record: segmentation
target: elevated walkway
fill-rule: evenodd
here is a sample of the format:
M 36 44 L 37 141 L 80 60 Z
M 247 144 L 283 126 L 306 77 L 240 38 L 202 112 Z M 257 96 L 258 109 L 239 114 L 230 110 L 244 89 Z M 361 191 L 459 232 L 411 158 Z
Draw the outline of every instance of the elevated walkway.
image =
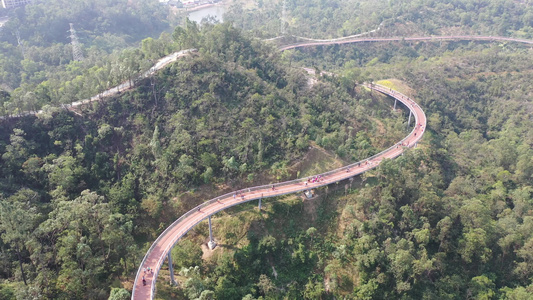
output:
M 413 115 L 415 125 L 411 132 L 403 139 L 389 148 L 373 156 L 366 159 L 335 170 L 313 176 L 320 179 L 308 183 L 307 178 L 288 181 L 270 185 L 247 188 L 244 193 L 233 192 L 217 197 L 201 204 L 183 215 L 168 227 L 154 242 L 146 254 L 138 270 L 136 277 L 132 295 L 132 299 L 153 299 L 155 295 L 155 287 L 158 274 L 166 257 L 171 262 L 171 249 L 186 233 L 199 223 L 206 219 L 211 223 L 211 216 L 230 207 L 258 199 L 261 206 L 261 199 L 295 193 L 299 193 L 354 177 L 367 171 L 376 168 L 383 160 L 396 158 L 409 148 L 415 146 L 422 137 L 426 126 L 426 117 L 424 111 L 410 98 L 403 94 L 383 86 L 370 83 L 366 85 L 370 89 L 390 96 L 402 103 L 410 110 L 409 122 Z M 155 271 L 152 275 L 145 275 L 143 270 L 149 267 Z M 210 225 L 210 243 L 214 243 L 211 229 Z M 170 275 L 173 281 L 173 270 Z M 145 281 L 141 280 L 144 275 Z

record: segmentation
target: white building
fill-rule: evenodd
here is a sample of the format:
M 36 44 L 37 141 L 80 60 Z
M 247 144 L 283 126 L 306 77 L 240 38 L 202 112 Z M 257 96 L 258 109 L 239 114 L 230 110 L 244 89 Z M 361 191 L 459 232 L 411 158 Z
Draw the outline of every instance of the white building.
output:
M 5 8 L 9 8 L 18 6 L 27 4 L 31 2 L 31 0 L 0 0 L 3 7 Z
M 201 2 L 198 0 L 181 0 L 182 4 L 185 6 L 191 6 L 199 4 Z

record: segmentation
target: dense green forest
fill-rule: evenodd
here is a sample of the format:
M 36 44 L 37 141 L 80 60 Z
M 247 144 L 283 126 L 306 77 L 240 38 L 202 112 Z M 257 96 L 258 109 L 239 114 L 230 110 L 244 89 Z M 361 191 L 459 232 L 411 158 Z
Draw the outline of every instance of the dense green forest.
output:
M 420 147 L 393 161 L 386 162 L 365 176 L 365 182 L 347 193 L 343 186 L 319 190 L 317 199 L 303 201 L 297 196 L 267 203 L 264 213 L 246 209 L 221 216 L 214 221 L 215 233 L 222 249 L 205 261 L 199 246 L 208 236 L 205 227 L 197 230 L 175 253 L 177 267 L 182 267 L 183 295 L 161 284 L 158 289 L 166 292 L 164 297 L 182 297 L 192 299 L 327 299 L 331 298 L 368 299 L 531 299 L 533 295 L 532 235 L 533 217 L 533 125 L 531 95 L 531 50 L 517 45 L 486 45 L 465 43 L 403 44 L 322 47 L 302 50 L 292 56 L 344 74 L 338 78 L 340 84 L 358 78 L 392 77 L 402 79 L 404 84 L 389 80 L 384 83 L 414 95 L 428 115 L 428 133 Z
M 135 38 L 124 40 L 126 44 L 144 39 L 139 47 L 110 53 L 114 47 L 95 43 L 111 29 L 91 27 L 86 36 L 94 43 L 84 62 L 71 62 L 67 38 L 42 46 L 37 29 L 26 32 L 27 48 L 61 45 L 66 63 L 32 65 L 40 60 L 26 59 L 11 32 L 1 46 L 3 115 L 86 97 L 119 82 L 133 78 L 160 56 L 183 48 L 199 49 L 118 96 L 82 108 L 76 113 L 48 106 L 40 116 L 0 120 L 0 248 L 2 253 L 0 299 L 129 299 L 133 275 L 150 243 L 176 218 L 202 201 L 231 190 L 314 174 L 370 156 L 400 139 L 407 133 L 405 113 L 391 110 L 390 100 L 361 88 L 360 81 L 387 79 L 380 82 L 414 97 L 428 115 L 428 129 L 420 146 L 354 181 L 315 190 L 317 197 L 303 201 L 299 194 L 267 200 L 261 213 L 250 203 L 216 215 L 213 219 L 217 248 L 211 252 L 202 247 L 208 235 L 205 223 L 196 227 L 172 250 L 179 287 L 169 286 L 167 267 L 160 272 L 156 297 L 163 299 L 533 299 L 533 159 L 532 50 L 518 44 L 456 42 L 371 44 L 316 47 L 279 53 L 274 46 L 256 38 L 278 35 L 281 8 L 279 2 L 254 1 L 255 11 L 241 5 L 231 8 L 227 16 L 235 23 L 199 26 L 189 22 L 159 37 L 145 38 L 155 30 L 143 28 Z M 317 37 L 334 37 L 372 30 L 382 23 L 381 35 L 416 35 L 466 33 L 531 37 L 531 5 L 526 1 L 428 1 L 404 2 L 306 1 L 288 0 L 288 33 Z M 312 82 L 300 66 L 332 72 Z M 95 16 L 102 14 L 94 3 Z
M 37 110 L 48 104 L 57 105 L 84 99 L 137 75 L 153 64 L 154 60 L 180 48 L 172 40 L 170 33 L 175 24 L 184 24 L 185 14 L 160 5 L 157 1 L 94 1 L 82 0 L 72 1 L 53 0 L 44 2 L 36 2 L 9 12 L 10 20 L 0 31 L 0 115 L 16 114 L 28 110 Z M 287 1 L 286 33 L 301 36 L 323 38 L 344 36 L 379 29 L 374 35 L 387 36 L 447 34 L 488 34 L 531 38 L 533 33 L 533 12 L 527 3 L 511 1 L 483 1 L 479 2 L 457 1 L 422 1 L 393 4 L 389 1 L 355 1 L 351 0 L 319 1 Z M 252 31 L 257 38 L 279 36 L 281 7 L 280 1 L 235 1 L 225 16 L 237 27 Z M 69 23 L 73 23 L 79 39 L 85 59 L 81 62 L 72 60 L 72 48 L 70 44 Z M 142 42 L 142 49 L 136 47 Z
M 183 19 L 183 14 L 172 14 L 166 6 L 162 6 L 156 1 L 112 1 L 98 0 L 94 1 L 80 0 L 72 1 L 52 0 L 50 1 L 36 1 L 29 5 L 19 7 L 9 11 L 10 20 L 0 29 L 0 93 L 4 94 L 0 99 L 0 115 L 15 114 L 21 111 L 39 109 L 44 105 L 51 104 L 68 103 L 91 96 L 136 75 L 153 64 L 153 60 L 169 53 L 173 49 L 162 49 L 161 42 L 171 43 L 170 30 Z M 83 62 L 73 60 L 69 23 L 73 23 L 84 58 Z M 152 37 L 157 38 L 161 35 L 160 43 L 156 46 Z M 138 47 L 142 39 L 144 53 Z
M 2 293 L 20 298 L 105 299 L 111 287 L 121 287 L 120 281 L 131 277 L 144 252 L 159 232 L 181 214 L 205 199 L 221 192 L 220 186 L 233 189 L 258 182 L 283 180 L 297 175 L 291 165 L 315 143 L 349 161 L 367 157 L 404 134 L 403 122 L 381 100 L 372 101 L 368 92 L 354 93 L 332 78 L 310 86 L 303 70 L 287 67 L 276 49 L 243 35 L 229 24 L 199 28 L 191 22 L 185 29 L 178 28 L 173 35 L 176 43 L 198 48 L 198 52 L 178 61 L 119 97 L 83 108 L 80 116 L 61 109 L 49 109 L 40 116 L 2 121 L 0 150 L 2 167 L 0 172 L 2 251 L 6 258 L 1 268 L 2 276 L 10 281 L 2 285 Z M 380 137 L 372 130 L 376 121 L 390 129 Z M 375 117 L 370 119 L 364 110 L 374 105 Z
M 317 38 L 334 38 L 361 33 L 380 28 L 376 34 L 382 36 L 429 35 L 464 34 L 509 35 L 524 38 L 533 38 L 533 8 L 528 1 L 496 0 L 447 0 L 441 1 L 429 0 L 396 2 L 387 0 L 286 0 L 286 33 L 299 36 Z M 235 25 L 254 32 L 256 36 L 271 37 L 280 35 L 282 8 L 282 1 L 255 0 L 255 5 L 250 8 L 239 4 L 232 6 L 226 15 L 226 19 L 232 21 Z

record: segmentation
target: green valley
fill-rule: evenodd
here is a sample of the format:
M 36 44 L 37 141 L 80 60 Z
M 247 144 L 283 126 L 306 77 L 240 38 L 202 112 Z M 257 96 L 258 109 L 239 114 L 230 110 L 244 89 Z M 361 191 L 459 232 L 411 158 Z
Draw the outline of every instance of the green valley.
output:
M 397 143 L 412 130 L 406 125 L 409 112 L 400 106 L 393 110 L 394 100 L 364 87 L 362 83 L 374 81 L 412 97 L 425 112 L 428 121 L 422 141 L 394 160 L 384 159 L 377 168 L 355 178 L 313 189 L 312 199 L 299 193 L 264 199 L 260 211 L 255 200 L 212 215 L 213 233 L 218 244 L 214 250 L 208 249 L 209 229 L 206 221 L 199 223 L 171 250 L 177 285 L 171 285 L 168 263 L 159 271 L 155 299 L 533 299 L 533 100 L 531 45 L 504 41 L 473 41 L 463 40 L 397 41 L 311 46 L 280 52 L 279 46 L 304 42 L 304 38 L 325 39 L 360 34 L 365 38 L 449 35 L 499 36 L 532 39 L 533 9 L 529 1 L 367 1 L 341 0 L 233 1 L 222 24 L 194 23 L 169 15 L 159 3 L 131 1 L 89 3 L 81 0 L 72 5 L 53 0 L 50 7 L 40 2 L 10 11 L 16 18 L 0 30 L 0 255 L 0 299 L 130 299 L 135 276 L 142 258 L 156 239 L 173 221 L 203 202 L 226 193 L 318 174 L 367 158 Z M 86 47 L 84 61 L 73 61 L 67 32 L 62 33 L 71 16 L 77 16 Z M 136 86 L 74 109 L 62 105 L 90 97 L 129 80 Z M 195 49 L 145 79 L 138 76 L 166 54 L 185 49 Z M 43 109 L 41 114 L 12 118 L 20 112 Z M 286 36 L 268 42 L 262 39 L 277 37 L 282 27 Z M 16 41 L 17 29 L 24 42 Z

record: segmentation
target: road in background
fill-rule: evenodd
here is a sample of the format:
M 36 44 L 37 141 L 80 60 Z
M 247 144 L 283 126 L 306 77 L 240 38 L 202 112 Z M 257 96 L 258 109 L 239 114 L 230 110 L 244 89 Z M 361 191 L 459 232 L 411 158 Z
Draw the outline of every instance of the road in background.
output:
M 0 27 L 1 27 L 10 19 L 6 16 L 2 17 L 0 17 Z

